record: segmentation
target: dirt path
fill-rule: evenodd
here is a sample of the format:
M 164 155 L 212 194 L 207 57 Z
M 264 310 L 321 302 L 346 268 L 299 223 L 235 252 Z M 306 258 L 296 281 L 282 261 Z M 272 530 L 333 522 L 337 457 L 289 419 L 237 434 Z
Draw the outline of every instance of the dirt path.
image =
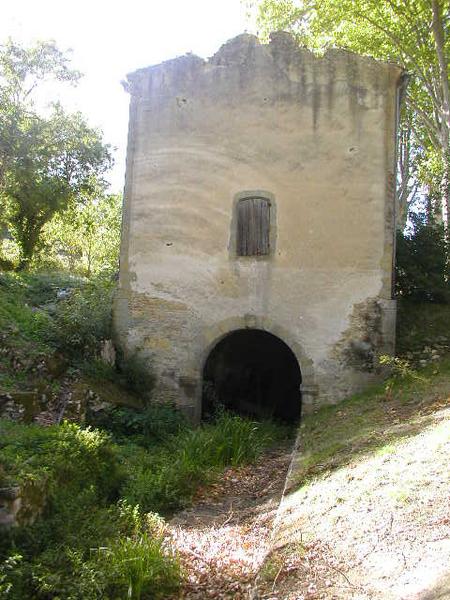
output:
M 228 469 L 217 483 L 200 491 L 195 499 L 193 506 L 176 515 L 169 524 L 169 534 L 179 554 L 184 569 L 187 574 L 187 580 L 178 598 L 195 600 L 212 598 L 242 600 L 251 598 L 256 575 L 268 551 L 273 521 L 282 494 L 291 457 L 292 443 L 265 454 L 256 464 L 237 469 Z

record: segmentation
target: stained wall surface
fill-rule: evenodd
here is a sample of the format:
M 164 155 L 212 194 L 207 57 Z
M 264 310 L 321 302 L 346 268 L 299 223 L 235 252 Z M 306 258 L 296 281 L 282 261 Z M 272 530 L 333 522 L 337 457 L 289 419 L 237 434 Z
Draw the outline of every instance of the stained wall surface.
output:
M 115 300 L 114 317 L 117 340 L 127 354 L 140 353 L 156 376 L 155 398 L 175 402 L 196 420 L 200 416 L 202 368 L 210 351 L 227 333 L 247 327 L 265 330 L 279 337 L 293 350 L 301 367 L 304 409 L 335 402 L 381 376 L 376 355 L 394 352 L 395 302 L 391 296 L 394 232 L 395 131 L 399 67 L 334 49 L 321 58 L 297 46 L 287 33 L 275 33 L 268 44 L 260 44 L 254 36 L 244 34 L 228 42 L 208 62 L 190 54 L 129 75 L 131 102 L 119 289 Z M 236 203 L 241 197 L 261 195 L 271 200 L 270 255 L 258 257 L 236 257 Z

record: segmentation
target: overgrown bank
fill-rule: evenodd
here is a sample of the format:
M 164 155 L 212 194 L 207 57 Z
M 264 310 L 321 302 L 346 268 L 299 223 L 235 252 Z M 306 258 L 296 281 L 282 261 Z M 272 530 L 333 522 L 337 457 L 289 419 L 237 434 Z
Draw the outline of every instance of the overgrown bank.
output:
M 35 424 L 0 421 L 0 489 L 8 491 L 12 503 L 17 489 L 29 510 L 16 515 L 20 526 L 1 538 L 0 596 L 15 600 L 60 598 L 77 599 L 156 598 L 174 594 L 186 577 L 186 556 L 180 562 L 168 544 L 163 517 L 189 504 L 199 486 L 214 481 L 227 466 L 236 466 L 256 460 L 269 446 L 288 435 L 285 429 L 270 423 L 257 423 L 224 413 L 217 415 L 217 420 L 194 431 L 172 407 L 153 405 L 148 396 L 152 378 L 146 379 L 137 361 L 122 365 L 120 371 L 100 360 L 101 341 L 110 337 L 110 301 L 113 284 L 106 279 L 90 281 L 61 274 L 19 274 L 0 277 L 0 327 L 3 335 L 0 362 L 0 392 L 39 393 L 40 402 L 59 408 L 63 391 L 81 384 L 106 390 L 107 399 L 115 401 L 84 412 L 84 424 L 64 423 L 44 428 Z M 426 388 L 448 383 L 450 368 L 445 357 L 450 342 L 446 326 L 450 306 L 434 304 L 421 305 L 402 300 L 399 313 L 399 347 L 401 358 L 393 363 L 399 375 L 386 384 L 335 407 L 327 407 L 303 421 L 304 455 L 297 485 L 303 485 L 345 466 L 346 461 L 391 445 L 411 430 L 399 426 L 431 404 L 420 405 Z M 417 375 L 405 361 L 416 367 L 424 363 L 427 369 Z M 21 415 L 31 422 L 32 415 Z M 393 422 L 400 427 L 390 430 Z
M 25 403 L 26 411 L 15 415 L 22 422 L 0 419 L 0 513 L 4 520 L 14 517 L 19 526 L 1 531 L 0 597 L 14 600 L 60 598 L 87 600 L 99 598 L 162 598 L 175 591 L 184 577 L 177 558 L 165 540 L 163 517 L 186 505 L 200 485 L 213 481 L 226 466 L 250 463 L 286 433 L 285 429 L 269 423 L 257 423 L 224 413 L 217 415 L 217 420 L 194 431 L 173 407 L 153 405 L 149 398 L 150 381 L 135 360 L 124 363 L 119 371 L 100 360 L 101 342 L 110 337 L 110 306 L 112 283 L 106 279 L 88 280 L 63 274 L 3 274 L 0 278 L 0 327 L 1 333 L 0 390 L 3 407 L 11 396 Z M 65 390 L 74 395 L 81 384 L 87 389 L 100 388 L 106 392 L 96 409 L 75 413 L 62 406 Z M 62 414 L 62 423 L 46 427 L 30 422 L 41 416 L 44 408 L 53 415 Z M 82 416 L 83 423 L 63 422 L 66 415 L 75 420 Z
M 226 465 L 238 465 L 253 460 L 285 432 L 272 425 L 254 423 L 224 413 L 214 424 L 206 425 L 195 432 L 186 425 L 178 427 L 178 433 L 168 433 L 165 441 L 147 436 L 142 430 L 134 441 L 116 443 L 108 432 L 66 423 L 45 428 L 0 420 L 0 463 L 2 467 L 0 487 L 10 489 L 19 486 L 29 512 L 19 516 L 23 525 L 10 530 L 1 540 L 0 596 L 17 600 L 27 598 L 66 598 L 83 600 L 101 598 L 159 598 L 176 589 L 183 577 L 177 559 L 164 542 L 164 523 L 159 514 L 165 515 L 185 505 L 200 484 L 213 480 Z M 27 525 L 27 517 L 41 513 L 34 523 Z

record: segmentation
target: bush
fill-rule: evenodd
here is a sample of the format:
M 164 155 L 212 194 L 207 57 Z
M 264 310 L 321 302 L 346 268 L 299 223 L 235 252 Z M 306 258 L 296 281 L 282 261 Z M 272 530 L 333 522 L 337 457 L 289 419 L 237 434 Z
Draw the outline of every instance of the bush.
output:
M 411 234 L 397 233 L 396 291 L 398 296 L 415 300 L 442 303 L 450 303 L 450 284 L 448 278 L 448 247 L 443 226 L 435 224 L 423 223 L 417 216 L 414 220 L 414 230 Z
M 173 405 L 151 404 L 140 410 L 127 407 L 110 406 L 99 412 L 90 416 L 90 424 L 111 432 L 117 442 L 133 442 L 146 447 L 163 442 L 170 436 L 177 434 L 188 426 L 184 417 Z
M 68 273 L 54 271 L 52 272 L 33 272 L 21 274 L 21 280 L 25 287 L 25 298 L 26 302 L 35 307 L 49 303 L 56 302 L 58 291 L 62 289 L 81 289 L 87 281 L 82 278 L 74 276 Z
M 118 468 L 116 449 L 111 445 L 108 435 L 103 432 L 87 428 L 83 429 L 78 425 L 66 422 L 60 426 L 42 427 L 38 425 L 28 425 L 2 420 L 0 424 L 0 463 L 3 468 L 3 479 L 13 483 L 23 484 L 29 481 L 45 480 L 46 484 L 48 502 L 54 502 L 64 492 L 75 495 L 81 493 L 88 487 L 96 490 L 98 499 L 111 497 L 117 491 L 121 478 Z
M 96 356 L 100 349 L 101 341 L 111 337 L 111 326 L 112 322 L 111 307 L 113 288 L 111 282 L 102 280 L 88 282 L 83 288 L 76 289 L 64 300 L 58 303 L 54 315 L 50 322 L 46 336 L 47 340 L 59 350 L 72 359 L 83 359 Z
M 0 463 L 3 469 L 1 485 L 33 483 L 40 494 L 46 494 L 46 509 L 33 525 L 12 529 L 0 537 L 0 595 L 12 600 L 62 598 L 69 600 L 99 600 L 103 598 L 163 598 L 175 592 L 181 578 L 179 562 L 164 542 L 164 523 L 153 511 L 168 513 L 186 504 L 199 485 L 210 480 L 226 465 L 239 465 L 255 459 L 262 450 L 278 438 L 286 436 L 287 429 L 268 423 L 258 423 L 227 413 L 219 414 L 216 421 L 194 430 L 179 421 L 179 415 L 169 407 L 149 406 L 126 426 L 143 431 L 154 441 L 151 450 L 132 443 L 113 444 L 107 432 L 66 423 L 60 426 L 43 427 L 0 421 Z M 157 435 L 164 437 L 157 427 L 163 427 L 165 439 L 156 440 Z
M 38 489 L 47 496 L 46 511 L 32 526 L 17 528 L 2 536 L 0 542 L 0 591 L 13 600 L 59 598 L 83 600 L 126 597 L 130 591 L 130 598 L 157 597 L 175 589 L 180 579 L 178 562 L 163 547 L 162 527 L 160 519 L 153 515 L 143 515 L 137 507 L 132 507 L 122 501 L 117 503 L 119 485 L 127 474 L 120 467 L 117 450 L 105 433 L 71 424 L 46 428 L 0 421 L 0 461 L 4 469 L 4 483 L 44 483 Z
M 145 400 L 149 401 L 155 382 L 155 378 L 151 370 L 148 360 L 136 352 L 126 358 L 121 358 L 119 362 L 119 383 L 128 390 Z
M 217 418 L 215 423 L 203 425 L 196 429 L 186 429 L 168 439 L 166 446 L 150 455 L 127 448 L 123 458 L 129 477 L 124 485 L 123 494 L 131 504 L 138 504 L 145 510 L 167 514 L 187 504 L 198 486 L 209 481 L 220 470 L 229 465 L 236 466 L 255 460 L 261 452 L 275 441 L 288 435 L 288 429 L 269 422 L 258 423 L 223 411 Z

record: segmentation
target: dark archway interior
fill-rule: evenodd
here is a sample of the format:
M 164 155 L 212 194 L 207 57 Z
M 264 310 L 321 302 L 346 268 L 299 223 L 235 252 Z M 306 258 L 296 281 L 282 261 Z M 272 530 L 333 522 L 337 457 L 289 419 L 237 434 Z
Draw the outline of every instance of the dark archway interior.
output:
M 288 421 L 299 420 L 301 411 L 301 373 L 296 357 L 287 345 L 273 334 L 260 330 L 246 329 L 232 332 L 219 342 L 211 352 L 205 364 L 203 376 L 203 393 L 202 410 L 203 418 L 208 418 L 214 411 L 216 407 L 221 405 L 241 414 L 262 418 L 273 418 Z

